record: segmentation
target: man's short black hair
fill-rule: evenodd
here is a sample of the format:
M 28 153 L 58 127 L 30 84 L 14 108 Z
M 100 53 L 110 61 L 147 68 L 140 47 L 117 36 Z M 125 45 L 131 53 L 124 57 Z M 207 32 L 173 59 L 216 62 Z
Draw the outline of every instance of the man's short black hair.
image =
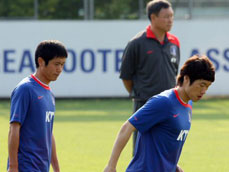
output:
M 155 14 L 157 17 L 159 13 L 162 8 L 168 9 L 166 8 L 172 7 L 171 3 L 169 1 L 165 0 L 151 0 L 153 1 L 149 1 L 147 4 L 146 8 L 146 12 L 150 21 L 151 21 L 151 14 Z
M 42 41 L 37 47 L 35 54 L 35 58 L 36 68 L 40 67 L 39 66 L 38 62 L 38 58 L 40 57 L 45 61 L 45 65 L 47 66 L 50 60 L 51 60 L 58 57 L 63 57 L 67 58 L 67 51 L 63 44 L 60 41 L 56 40 L 44 40 L 46 41 Z
M 181 86 L 183 85 L 184 77 L 185 75 L 189 77 L 190 81 L 190 86 L 196 80 L 201 79 L 206 80 L 212 82 L 214 82 L 215 78 L 215 69 L 213 64 L 209 59 L 208 57 L 204 55 L 200 56 L 199 55 L 195 55 L 191 57 L 190 57 L 181 68 L 180 73 L 177 79 L 177 85 Z

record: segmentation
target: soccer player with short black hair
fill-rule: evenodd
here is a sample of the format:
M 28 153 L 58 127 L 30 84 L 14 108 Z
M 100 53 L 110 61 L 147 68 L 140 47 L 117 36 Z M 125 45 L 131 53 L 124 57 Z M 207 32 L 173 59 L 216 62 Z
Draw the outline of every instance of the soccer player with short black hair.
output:
M 25 78 L 19 83 L 13 91 L 11 97 L 10 129 L 8 139 L 8 151 L 9 155 L 8 166 L 8 172 L 49 172 L 50 164 L 51 162 L 54 172 L 59 172 L 60 170 L 56 150 L 55 140 L 53 134 L 53 124 L 55 113 L 55 99 L 53 94 L 49 85 L 51 81 L 55 81 L 61 73 L 63 69 L 67 56 L 67 51 L 63 44 L 56 40 L 48 40 L 40 43 L 37 48 L 35 54 L 36 72 Z
M 116 166 L 120 155 L 131 135 L 136 130 L 138 130 L 138 135 L 135 150 L 135 154 L 126 171 L 127 172 L 184 172 L 177 164 L 185 141 L 191 126 L 192 110 L 192 103 L 200 100 L 215 79 L 215 69 L 211 61 L 205 56 L 200 57 L 196 55 L 188 59 L 182 67 L 179 75 L 177 79 L 177 85 L 175 88 L 167 90 L 159 94 L 154 96 L 147 101 L 145 105 L 132 115 L 124 124 L 121 129 L 114 145 L 111 157 L 107 166 L 103 172 L 116 172 Z

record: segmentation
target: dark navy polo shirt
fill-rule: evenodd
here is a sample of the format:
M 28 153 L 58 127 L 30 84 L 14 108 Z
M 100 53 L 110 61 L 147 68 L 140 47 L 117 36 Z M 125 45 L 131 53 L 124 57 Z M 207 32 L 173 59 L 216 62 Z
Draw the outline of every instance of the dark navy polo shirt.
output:
M 175 87 L 176 81 L 176 76 L 178 72 L 178 67 L 180 60 L 180 46 L 178 38 L 171 34 L 167 32 L 163 43 L 159 42 L 154 34 L 151 30 L 149 25 L 146 30 L 139 33 L 129 42 L 124 51 L 122 59 L 122 63 L 120 73 L 120 79 L 133 80 L 133 89 L 131 95 L 133 97 L 137 100 L 142 100 L 144 101 L 157 94 L 165 90 Z

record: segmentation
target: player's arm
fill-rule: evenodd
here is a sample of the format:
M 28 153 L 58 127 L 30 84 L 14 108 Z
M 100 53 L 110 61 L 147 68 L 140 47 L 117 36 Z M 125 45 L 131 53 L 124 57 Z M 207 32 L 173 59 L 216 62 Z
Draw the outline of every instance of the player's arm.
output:
M 18 151 L 19 145 L 20 131 L 20 127 L 21 127 L 19 123 L 15 122 L 14 122 L 10 124 L 9 134 L 8 135 L 8 146 L 9 162 L 9 167 L 8 172 L 18 172 Z
M 176 170 L 176 172 L 184 172 L 179 165 L 177 165 Z
M 116 139 L 112 152 L 110 159 L 107 166 L 104 170 L 104 172 L 116 172 L 116 166 L 121 153 L 123 149 L 127 143 L 132 133 L 132 132 L 136 130 L 132 124 L 128 121 L 126 121 L 122 127 Z
M 133 82 L 132 80 L 123 80 L 125 79 L 122 80 L 125 87 L 128 92 L 131 93 L 132 92 Z
M 54 135 L 52 135 L 52 150 L 51 161 L 52 167 L 54 172 L 60 172 L 59 164 L 56 151 L 56 147 Z

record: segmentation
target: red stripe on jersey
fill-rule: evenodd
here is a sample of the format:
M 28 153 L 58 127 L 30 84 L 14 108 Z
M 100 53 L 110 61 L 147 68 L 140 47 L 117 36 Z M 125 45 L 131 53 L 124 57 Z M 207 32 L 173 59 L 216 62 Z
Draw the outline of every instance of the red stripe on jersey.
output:
M 35 76 L 31 74 L 31 77 L 40 85 L 44 88 L 48 90 L 50 90 L 50 87 L 45 85 L 38 80 Z
M 174 35 L 168 32 L 166 32 L 166 36 L 167 36 L 169 42 L 174 44 L 180 48 L 180 43 L 177 37 Z M 150 24 L 148 27 L 147 25 L 146 32 L 146 37 L 148 38 L 152 38 L 158 40 L 153 32 L 152 32 Z M 164 43 L 164 41 L 160 43 L 163 45 Z
M 148 27 L 147 25 L 146 32 L 146 37 L 148 38 L 152 38 L 157 40 L 156 36 L 154 34 L 151 29 L 151 28 L 150 24 Z
M 179 41 L 177 37 L 167 32 L 166 34 L 167 34 L 168 41 L 174 44 L 180 48 L 180 44 Z
M 178 92 L 175 88 L 174 90 L 175 94 L 178 100 L 183 106 L 188 107 L 192 110 L 192 106 L 189 104 L 184 103 L 179 96 Z

